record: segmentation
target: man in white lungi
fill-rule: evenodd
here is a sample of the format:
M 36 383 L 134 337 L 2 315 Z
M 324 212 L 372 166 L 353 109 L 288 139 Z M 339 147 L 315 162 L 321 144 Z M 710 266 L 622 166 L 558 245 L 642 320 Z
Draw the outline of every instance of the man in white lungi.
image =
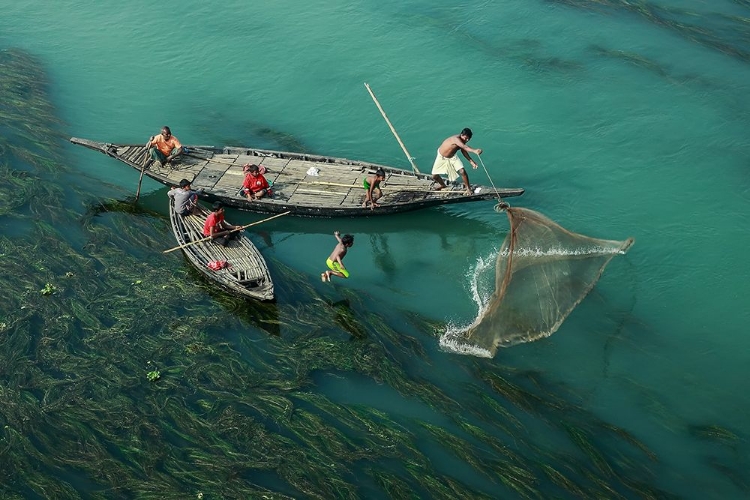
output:
M 432 169 L 433 180 L 439 185 L 435 190 L 440 190 L 446 187 L 441 175 L 447 175 L 450 182 L 455 181 L 459 175 L 462 177 L 467 194 L 472 194 L 468 177 L 461 160 L 456 154 L 459 149 L 463 155 L 469 162 L 474 169 L 477 169 L 477 165 L 473 159 L 469 156 L 469 153 L 482 154 L 483 150 L 478 148 L 476 149 L 470 147 L 466 144 L 472 137 L 472 131 L 468 128 L 464 128 L 460 134 L 449 137 L 445 139 L 437 151 L 437 156 Z

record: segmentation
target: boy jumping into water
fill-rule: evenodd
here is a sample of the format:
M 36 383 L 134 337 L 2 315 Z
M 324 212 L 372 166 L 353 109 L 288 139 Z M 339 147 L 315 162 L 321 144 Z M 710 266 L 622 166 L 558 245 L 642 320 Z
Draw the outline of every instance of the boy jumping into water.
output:
M 354 236 L 347 234 L 340 238 L 340 231 L 335 231 L 334 235 L 338 241 L 338 243 L 327 260 L 326 263 L 329 270 L 327 270 L 321 274 L 321 280 L 324 282 L 330 282 L 332 274 L 342 278 L 349 278 L 349 273 L 343 263 L 343 259 L 350 247 L 354 244 Z

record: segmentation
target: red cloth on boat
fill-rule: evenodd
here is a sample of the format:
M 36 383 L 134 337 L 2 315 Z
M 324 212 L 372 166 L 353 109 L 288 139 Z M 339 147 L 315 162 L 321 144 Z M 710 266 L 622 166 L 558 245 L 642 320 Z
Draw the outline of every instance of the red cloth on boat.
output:
M 215 271 L 223 269 L 228 267 L 231 265 L 225 260 L 214 260 L 216 261 L 211 261 L 207 263 L 207 267 Z

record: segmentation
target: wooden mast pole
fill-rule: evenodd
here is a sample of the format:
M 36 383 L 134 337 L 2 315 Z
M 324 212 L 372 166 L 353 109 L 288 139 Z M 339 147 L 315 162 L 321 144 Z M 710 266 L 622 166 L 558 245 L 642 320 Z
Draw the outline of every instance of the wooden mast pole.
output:
M 138 185 L 135 197 L 136 203 L 139 199 L 142 181 L 144 174 L 145 169 L 149 158 L 149 151 L 150 139 L 145 147 L 144 157 L 140 172 L 140 176 L 139 178 Z
M 365 86 L 393 134 L 401 147 L 412 167 L 414 172 L 419 174 L 420 172 L 413 160 L 413 157 L 409 153 L 383 109 L 380 104 L 370 87 L 368 83 L 364 83 Z

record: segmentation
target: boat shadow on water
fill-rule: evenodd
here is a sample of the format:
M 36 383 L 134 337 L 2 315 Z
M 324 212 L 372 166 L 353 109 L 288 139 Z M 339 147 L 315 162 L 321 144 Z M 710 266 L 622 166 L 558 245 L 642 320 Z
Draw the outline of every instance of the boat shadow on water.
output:
M 333 323 L 349 334 L 351 340 L 367 338 L 367 332 L 356 318 L 356 304 L 352 303 L 351 297 L 343 297 L 340 292 L 323 289 L 312 283 L 307 277 L 275 259 L 270 259 L 268 263 L 273 275 L 281 277 L 277 282 L 276 287 L 278 295 L 276 300 L 263 302 L 249 299 L 218 286 L 216 282 L 197 269 L 186 256 L 182 253 L 184 275 L 179 279 L 198 289 L 227 313 L 250 329 L 258 329 L 273 337 L 282 337 L 285 321 L 280 318 L 290 315 L 287 310 L 316 308 L 324 310 Z M 133 204 L 131 198 L 123 200 L 108 200 L 89 205 L 87 212 L 88 216 L 100 216 L 117 213 L 132 215 L 164 221 L 166 215 L 150 208 L 152 202 L 160 201 L 163 207 L 166 198 L 161 191 L 140 199 L 146 204 Z M 195 304 L 186 305 L 179 314 L 189 316 Z
M 193 283 L 225 310 L 243 323 L 261 330 L 272 336 L 279 337 L 281 333 L 281 329 L 279 305 L 274 301 L 263 301 L 251 300 L 233 293 L 217 286 L 215 282 L 196 269 L 187 258 L 183 256 L 188 276 Z

